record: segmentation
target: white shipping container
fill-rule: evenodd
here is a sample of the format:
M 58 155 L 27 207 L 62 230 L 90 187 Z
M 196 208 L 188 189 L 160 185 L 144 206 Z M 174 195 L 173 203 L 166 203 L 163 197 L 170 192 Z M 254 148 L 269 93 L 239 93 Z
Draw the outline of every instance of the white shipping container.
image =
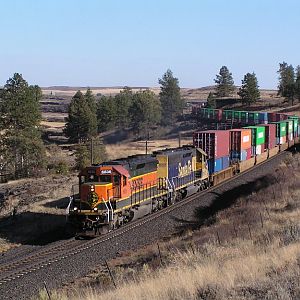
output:
M 261 145 L 257 145 L 259 146 L 256 146 L 256 155 L 260 155 L 262 153 L 261 149 Z

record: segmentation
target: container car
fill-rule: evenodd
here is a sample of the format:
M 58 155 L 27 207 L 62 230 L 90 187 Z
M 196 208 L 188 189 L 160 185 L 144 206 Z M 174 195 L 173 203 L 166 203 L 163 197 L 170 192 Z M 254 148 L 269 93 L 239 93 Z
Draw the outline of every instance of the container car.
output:
M 193 145 L 198 148 L 200 148 L 208 155 L 208 159 L 214 159 L 226 156 L 229 156 L 229 130 L 208 130 L 206 131 L 201 131 L 194 133 L 193 138 Z

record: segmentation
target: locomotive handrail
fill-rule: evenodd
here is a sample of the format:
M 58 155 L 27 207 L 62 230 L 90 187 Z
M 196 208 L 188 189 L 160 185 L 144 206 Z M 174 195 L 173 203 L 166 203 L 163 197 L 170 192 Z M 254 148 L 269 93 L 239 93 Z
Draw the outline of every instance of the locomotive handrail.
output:
M 102 199 L 107 209 L 108 223 L 110 220 L 110 210 L 105 201 L 103 197 L 102 198 Z
M 111 217 L 112 222 L 114 220 L 113 209 L 112 205 L 110 201 L 110 199 L 108 199 L 108 202 L 110 206 L 112 216 Z

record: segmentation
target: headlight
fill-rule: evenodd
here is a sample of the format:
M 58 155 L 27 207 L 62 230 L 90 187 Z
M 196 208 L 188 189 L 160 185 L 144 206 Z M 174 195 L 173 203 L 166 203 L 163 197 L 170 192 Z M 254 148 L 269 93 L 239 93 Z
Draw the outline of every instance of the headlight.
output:
M 97 212 L 98 210 L 98 208 L 96 206 L 93 210 L 95 211 L 93 212 Z
M 76 207 L 74 207 L 73 210 L 76 211 L 79 209 Z
M 91 185 L 90 190 L 92 191 L 96 190 L 94 188 L 94 185 Z

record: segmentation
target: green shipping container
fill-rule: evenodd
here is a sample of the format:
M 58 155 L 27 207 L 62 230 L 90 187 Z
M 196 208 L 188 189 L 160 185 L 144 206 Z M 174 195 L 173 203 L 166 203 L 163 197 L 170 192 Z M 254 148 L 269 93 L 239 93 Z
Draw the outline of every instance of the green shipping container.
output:
M 242 111 L 241 113 L 241 117 L 243 120 L 247 120 L 248 118 L 248 112 Z
M 239 111 L 234 111 L 234 119 L 237 120 L 241 120 L 241 113 L 243 112 Z
M 293 120 L 293 131 L 296 132 L 298 131 L 299 118 L 295 116 L 291 116 L 291 117 L 288 118 L 292 120 Z
M 276 136 L 277 138 L 284 137 L 287 135 L 287 122 L 285 121 L 281 121 L 277 122 L 273 122 L 273 124 L 276 124 Z
M 213 119 L 214 117 L 214 109 L 210 108 L 208 108 L 207 111 L 207 118 L 209 119 Z
M 249 112 L 248 115 L 249 119 L 253 120 L 257 120 L 258 122 L 259 117 L 259 113 Z
M 252 130 L 252 146 L 255 146 L 260 145 L 265 143 L 265 127 L 263 126 L 247 126 L 249 127 L 244 127 Z
M 288 133 L 287 131 L 288 134 L 293 133 L 293 120 L 289 120 L 285 121 L 287 122 L 287 127 Z
M 225 119 L 227 120 L 228 119 L 232 119 L 233 111 L 229 110 L 224 110 L 226 111 L 223 111 L 224 116 L 225 114 Z

